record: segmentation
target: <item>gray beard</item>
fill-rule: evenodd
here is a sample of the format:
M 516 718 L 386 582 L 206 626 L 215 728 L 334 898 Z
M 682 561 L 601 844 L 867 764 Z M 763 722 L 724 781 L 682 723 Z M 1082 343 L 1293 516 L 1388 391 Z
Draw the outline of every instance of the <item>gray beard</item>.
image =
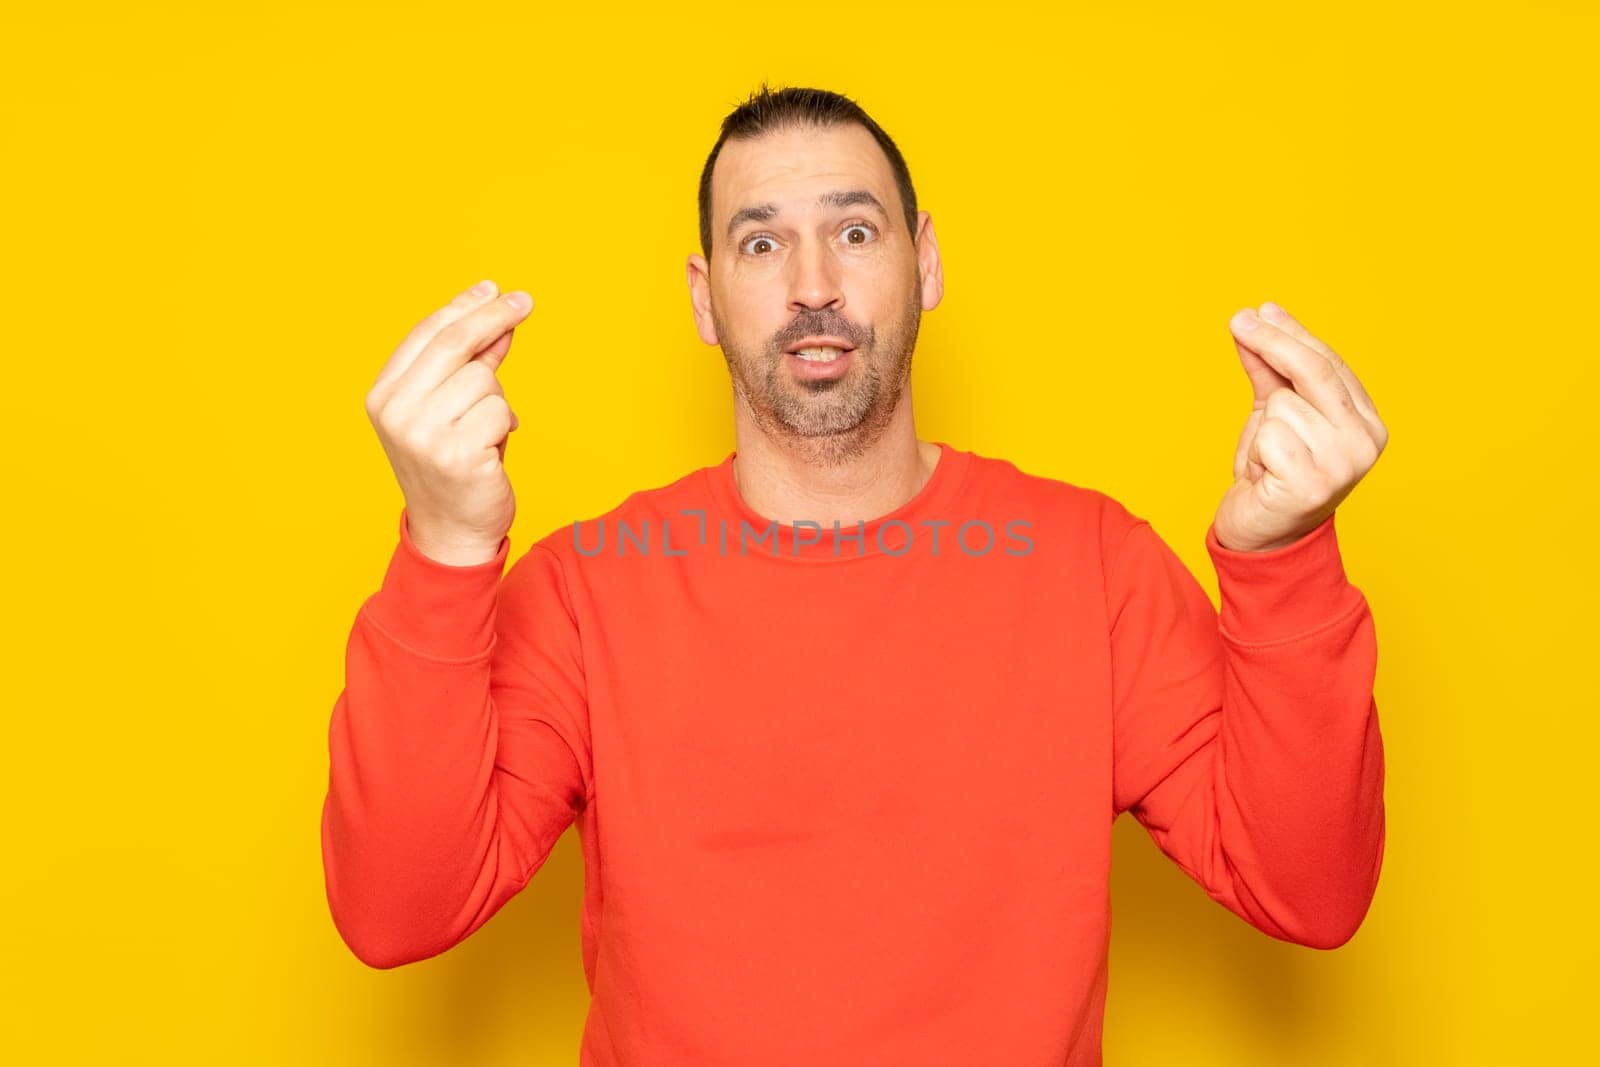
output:
M 785 354 L 773 346 L 754 356 L 721 345 L 737 402 L 743 405 L 763 432 L 812 465 L 827 467 L 843 464 L 864 455 L 885 431 L 910 380 L 911 363 L 920 324 L 920 293 L 914 289 L 896 330 L 882 347 L 875 341 L 856 350 L 850 358 L 862 361 L 860 369 L 852 368 L 846 378 L 792 383 L 784 368 Z M 753 384 L 744 368 L 764 368 Z M 713 319 L 720 338 L 728 336 L 713 309 Z

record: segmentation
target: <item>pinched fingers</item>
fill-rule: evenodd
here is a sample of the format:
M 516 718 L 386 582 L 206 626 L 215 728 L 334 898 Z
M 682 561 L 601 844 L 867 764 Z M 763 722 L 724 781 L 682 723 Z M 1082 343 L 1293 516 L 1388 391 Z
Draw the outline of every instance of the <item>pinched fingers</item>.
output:
M 1285 424 L 1300 438 L 1308 452 L 1316 458 L 1331 451 L 1339 433 L 1320 412 L 1290 388 L 1275 390 L 1266 400 L 1263 411 L 1263 422 L 1274 420 Z
M 384 394 L 408 368 L 422 350 L 443 328 L 494 298 L 498 291 L 494 281 L 486 279 L 455 295 L 446 305 L 435 310 L 415 325 L 396 348 L 382 368 L 372 388 L 375 393 Z
M 405 411 L 416 411 L 455 372 L 477 356 L 489 350 L 526 317 L 532 306 L 531 298 L 525 292 L 514 291 L 486 303 L 444 327 L 430 340 L 411 365 L 394 383 L 387 403 Z
M 1336 369 L 1362 417 L 1376 430 L 1384 431 L 1383 423 L 1376 410 L 1375 403 L 1352 369 L 1332 347 L 1309 331 L 1301 322 L 1273 301 L 1267 301 L 1260 306 L 1261 315 L 1265 320 L 1321 353 Z
M 1322 350 L 1310 345 L 1281 326 L 1272 324 L 1253 309 L 1246 309 L 1235 314 L 1230 320 L 1230 328 L 1237 342 L 1261 358 L 1288 381 L 1301 398 L 1310 404 L 1328 421 L 1341 428 L 1365 421 L 1337 365 Z
M 1262 443 L 1256 439 L 1264 432 L 1279 443 L 1274 455 L 1303 454 L 1314 464 L 1335 460 L 1339 447 L 1339 431 L 1290 387 L 1275 390 L 1253 408 L 1235 451 L 1233 470 L 1235 479 L 1247 476 L 1253 481 L 1262 475 Z M 1282 436 L 1286 430 L 1292 437 Z
M 1294 493 L 1295 488 L 1313 484 L 1316 477 L 1316 463 L 1305 443 L 1288 423 L 1275 419 L 1263 419 L 1251 441 L 1247 459 L 1263 468 L 1262 480 L 1258 484 L 1278 495 Z
M 433 426 L 446 427 L 457 422 L 478 402 L 487 396 L 496 395 L 504 398 L 503 386 L 494 371 L 482 360 L 472 359 L 456 370 L 431 394 L 426 403 L 427 419 Z

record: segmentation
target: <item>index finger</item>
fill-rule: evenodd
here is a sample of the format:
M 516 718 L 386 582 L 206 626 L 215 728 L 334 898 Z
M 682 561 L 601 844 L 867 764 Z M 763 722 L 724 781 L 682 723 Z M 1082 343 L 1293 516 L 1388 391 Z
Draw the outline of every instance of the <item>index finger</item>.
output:
M 488 302 L 446 326 L 434 336 L 417 356 L 410 368 L 401 375 L 395 387 L 396 398 L 403 392 L 415 399 L 427 394 L 444 382 L 450 375 L 521 322 L 532 308 L 532 298 L 525 291 L 515 290 Z
M 413 327 L 384 364 L 373 384 L 374 389 L 382 390 L 391 384 L 408 369 L 418 354 L 433 338 L 443 328 L 486 302 L 497 294 L 497 286 L 492 280 L 486 279 L 457 294 L 447 304 L 431 313 Z
M 1230 328 L 1239 342 L 1264 360 L 1292 382 L 1294 390 L 1334 426 L 1350 429 L 1363 425 L 1364 421 L 1341 375 L 1327 356 L 1259 316 L 1252 309 L 1237 312 L 1230 321 Z M 1241 327 L 1253 321 L 1255 326 L 1247 330 Z
M 1354 372 L 1332 347 L 1310 332 L 1300 321 L 1274 302 L 1268 301 L 1260 305 L 1261 316 L 1324 354 L 1340 373 L 1353 397 L 1369 421 L 1379 422 L 1374 402 Z

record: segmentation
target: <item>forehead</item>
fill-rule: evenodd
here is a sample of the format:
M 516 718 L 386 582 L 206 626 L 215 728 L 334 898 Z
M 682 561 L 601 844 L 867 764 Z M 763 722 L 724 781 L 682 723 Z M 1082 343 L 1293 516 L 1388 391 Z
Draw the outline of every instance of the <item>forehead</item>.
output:
M 807 126 L 766 133 L 753 140 L 728 140 L 718 155 L 712 178 L 712 201 L 718 226 L 738 209 L 756 202 L 775 202 L 784 212 L 811 208 L 818 194 L 837 188 L 864 188 L 874 193 L 889 211 L 897 210 L 898 196 L 888 159 L 870 132 L 856 123 L 822 129 Z

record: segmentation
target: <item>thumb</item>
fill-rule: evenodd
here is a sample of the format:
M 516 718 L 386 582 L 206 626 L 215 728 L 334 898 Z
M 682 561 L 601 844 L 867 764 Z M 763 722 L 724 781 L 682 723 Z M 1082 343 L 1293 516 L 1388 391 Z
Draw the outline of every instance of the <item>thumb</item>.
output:
M 1264 402 L 1268 396 L 1279 388 L 1292 387 L 1291 381 L 1275 369 L 1261 356 L 1244 345 L 1238 338 L 1234 336 L 1233 341 L 1242 365 L 1252 385 L 1254 402 Z
M 507 355 L 512 342 L 515 327 L 506 331 L 489 346 L 477 354 L 473 358 L 484 362 L 493 370 L 497 370 Z

